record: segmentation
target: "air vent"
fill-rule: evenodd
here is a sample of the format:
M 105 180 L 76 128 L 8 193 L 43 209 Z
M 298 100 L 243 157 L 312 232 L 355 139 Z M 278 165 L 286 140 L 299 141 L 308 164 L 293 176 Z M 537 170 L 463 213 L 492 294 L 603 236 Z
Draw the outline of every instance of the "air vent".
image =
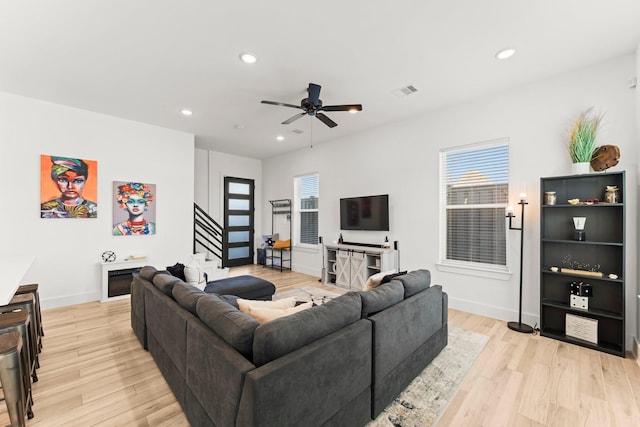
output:
M 413 85 L 408 85 L 408 86 L 397 89 L 392 92 L 398 97 L 402 97 L 410 95 L 418 91 Z
M 293 133 L 300 134 L 304 133 L 304 131 L 300 129 L 296 129 L 298 128 L 294 129 L 291 132 Z

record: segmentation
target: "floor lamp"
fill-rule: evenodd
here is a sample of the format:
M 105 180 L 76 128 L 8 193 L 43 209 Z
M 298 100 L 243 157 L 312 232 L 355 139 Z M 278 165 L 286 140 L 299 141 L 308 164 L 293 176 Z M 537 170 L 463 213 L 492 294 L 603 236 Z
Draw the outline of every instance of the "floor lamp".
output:
M 523 277 L 523 271 L 524 227 L 524 217 L 525 205 L 528 204 L 526 200 L 526 194 L 522 193 L 520 197 L 521 212 L 521 227 L 512 227 L 512 220 L 515 216 L 511 207 L 507 208 L 507 214 L 506 216 L 509 220 L 509 230 L 521 230 L 520 255 L 520 270 L 519 293 L 519 316 L 517 322 L 508 322 L 508 328 L 523 333 L 532 333 L 534 329 L 530 326 L 522 323 L 522 299 Z

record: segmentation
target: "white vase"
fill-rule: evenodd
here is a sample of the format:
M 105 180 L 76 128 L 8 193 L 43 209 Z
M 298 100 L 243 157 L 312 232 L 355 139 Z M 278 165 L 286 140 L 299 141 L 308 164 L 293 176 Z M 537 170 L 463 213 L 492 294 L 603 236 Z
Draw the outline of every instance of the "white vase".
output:
M 572 174 L 586 174 L 590 173 L 590 162 L 580 162 L 576 163 L 572 163 Z

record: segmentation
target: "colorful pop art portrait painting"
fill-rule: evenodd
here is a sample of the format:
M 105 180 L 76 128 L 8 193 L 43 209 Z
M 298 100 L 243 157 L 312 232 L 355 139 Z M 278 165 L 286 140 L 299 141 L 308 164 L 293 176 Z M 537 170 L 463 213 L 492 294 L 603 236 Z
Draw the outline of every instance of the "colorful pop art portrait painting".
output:
M 41 218 L 96 218 L 98 214 L 97 197 L 97 161 L 52 155 L 41 155 L 40 181 L 41 187 L 40 201 L 41 205 Z
M 112 234 L 116 236 L 141 235 L 150 235 L 156 233 L 156 227 L 155 218 L 156 214 L 155 207 L 156 188 L 155 184 L 148 184 L 137 182 L 114 181 L 113 186 L 114 201 L 113 212 L 113 225 Z

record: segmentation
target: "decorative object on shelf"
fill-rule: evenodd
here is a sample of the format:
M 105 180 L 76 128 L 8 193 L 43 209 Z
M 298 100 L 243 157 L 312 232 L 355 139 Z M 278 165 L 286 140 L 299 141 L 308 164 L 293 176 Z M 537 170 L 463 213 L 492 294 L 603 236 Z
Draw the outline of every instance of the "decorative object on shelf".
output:
M 116 254 L 112 251 L 106 251 L 102 253 L 101 257 L 104 262 L 114 262 L 116 259 Z
M 588 298 L 575 295 L 570 295 L 570 307 L 573 308 L 583 310 L 588 310 Z
M 604 145 L 597 148 L 593 154 L 590 163 L 591 168 L 595 171 L 603 171 L 611 167 L 615 166 L 619 163 L 620 155 L 620 150 L 618 146 L 612 145 Z
M 586 237 L 586 235 L 584 229 L 586 221 L 586 217 L 573 217 L 573 221 L 575 230 L 574 237 L 575 235 L 575 240 L 580 241 L 585 241 Z
M 338 244 L 343 244 L 344 240 L 343 239 L 342 233 L 340 233 L 338 241 Z
M 589 297 L 593 296 L 593 288 L 591 284 L 580 282 L 573 281 L 570 285 L 570 294 L 585 297 Z
M 605 196 L 604 198 L 606 203 L 620 203 L 619 188 L 616 186 L 606 186 L 605 192 Z
M 560 269 L 556 266 L 553 266 L 549 269 L 553 272 L 558 272 L 559 270 Z
M 598 333 L 598 320 L 574 315 L 567 313 L 566 316 L 566 326 L 565 331 L 566 335 L 596 344 L 598 341 L 597 337 Z
M 575 174 L 582 174 L 589 173 L 591 160 L 596 148 L 595 142 L 598 129 L 603 117 L 603 113 L 594 113 L 593 108 L 589 108 L 581 113 L 574 122 L 571 128 L 568 140 L 568 148 L 572 163 L 572 172 Z
M 388 236 L 385 236 L 385 239 L 382 245 L 380 246 L 383 248 L 390 248 L 390 243 L 388 239 Z
M 523 263 L 524 241 L 524 216 L 525 206 L 527 204 L 527 197 L 525 193 L 521 193 L 519 203 L 521 206 L 521 226 L 518 228 L 512 226 L 512 219 L 515 218 L 512 207 L 508 207 L 506 216 L 509 220 L 509 230 L 517 230 L 521 231 L 520 252 L 520 266 L 519 289 L 519 316 L 517 322 L 508 322 L 509 329 L 523 333 L 533 333 L 533 327 L 522 323 L 522 299 L 523 277 Z
M 609 274 L 608 276 L 609 278 L 614 280 L 617 279 L 618 279 L 618 275 L 614 274 Z
M 572 256 L 569 254 L 563 259 L 562 264 L 566 266 L 560 269 L 561 273 L 575 274 L 596 277 L 602 277 L 603 273 L 599 271 L 600 269 L 600 265 L 596 263 L 593 267 L 588 263 L 584 263 L 577 261 L 572 260 Z
M 544 203 L 546 205 L 555 205 L 557 200 L 557 196 L 555 191 L 547 191 L 549 192 L 545 192 Z

